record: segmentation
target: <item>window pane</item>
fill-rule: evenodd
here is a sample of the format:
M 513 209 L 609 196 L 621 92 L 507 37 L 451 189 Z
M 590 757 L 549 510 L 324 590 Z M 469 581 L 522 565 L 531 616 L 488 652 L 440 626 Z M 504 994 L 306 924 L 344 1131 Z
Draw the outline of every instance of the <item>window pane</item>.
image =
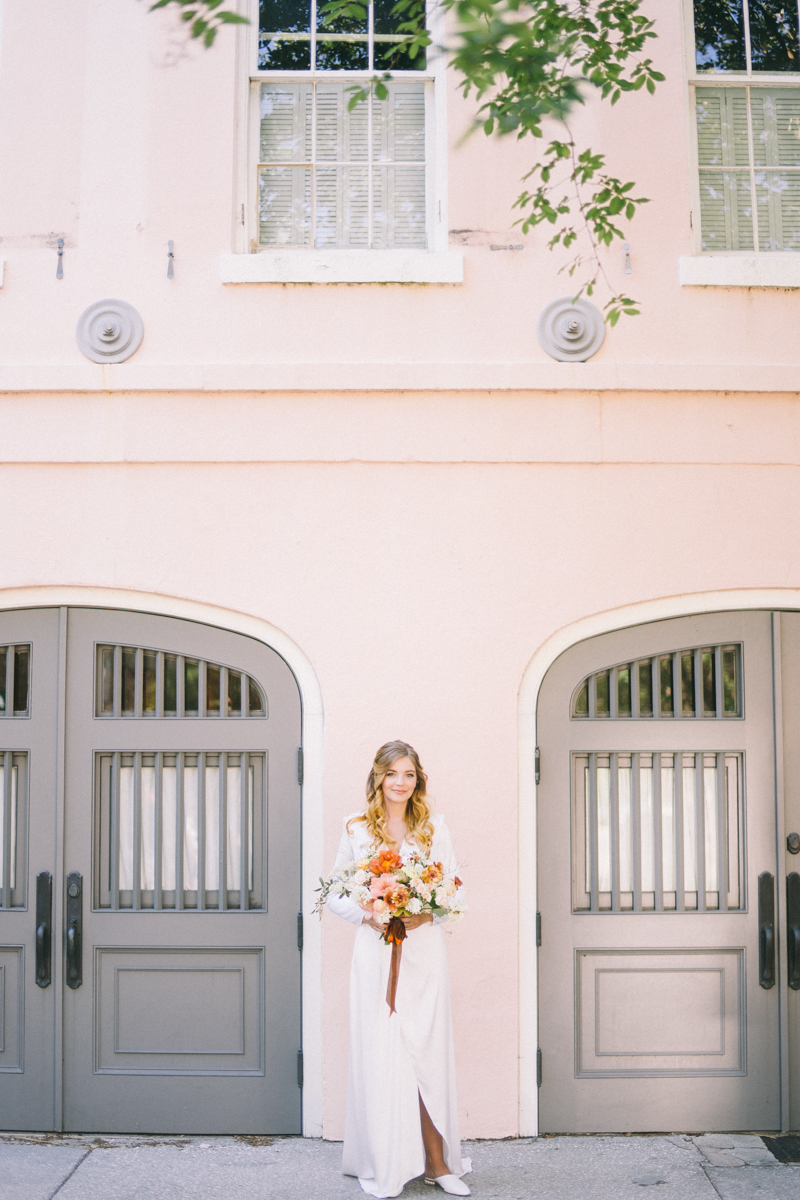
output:
M 758 210 L 760 247 L 761 251 L 800 251 L 800 175 L 777 172 L 759 172 L 755 179 Z
M 696 45 L 696 65 L 699 70 L 746 71 L 746 61 L 743 7 L 742 0 L 694 0 L 695 41 Z
M 425 213 L 425 167 L 380 167 L 373 170 L 373 245 L 380 248 L 427 248 Z
M 260 70 L 310 70 L 310 41 L 311 13 L 310 4 L 305 0 L 261 0 L 260 7 L 258 66 Z M 306 35 L 302 37 L 276 39 L 274 35 L 279 32 Z
M 651 716 L 653 712 L 652 666 L 650 659 L 638 664 L 639 710 L 640 716 Z
M 261 168 L 259 172 L 259 241 L 261 245 L 309 245 L 311 233 L 311 168 L 296 167 L 292 168 Z
M 184 663 L 184 708 L 187 713 L 197 713 L 199 709 L 199 662 L 187 659 Z
M 347 90 L 347 86 L 340 83 L 320 83 L 316 89 L 317 109 L 316 158 L 318 162 L 332 163 L 351 162 L 367 162 L 369 157 L 368 136 L 369 102 L 360 98 L 353 109 L 349 109 L 351 95 Z M 376 103 L 375 108 L 381 107 Z
M 177 658 L 173 655 L 164 655 L 164 712 L 172 714 L 177 713 Z
M 311 113 L 312 93 L 311 84 L 270 84 L 262 84 L 260 102 L 260 161 L 264 163 L 302 163 L 311 161 Z
M 250 715 L 263 715 L 265 711 L 265 706 L 263 694 L 259 686 L 255 680 L 248 676 L 248 691 L 249 711 Z
M 690 653 L 681 656 L 681 711 L 686 715 L 694 715 L 695 706 L 694 699 L 694 655 Z
M 595 678 L 596 692 L 596 716 L 608 716 L 610 711 L 609 698 L 610 700 L 609 671 L 597 673 Z
M 144 681 L 143 710 L 147 712 L 155 712 L 156 708 L 156 654 L 151 652 L 144 652 L 143 657 Z
M 399 46 L 395 39 L 411 32 L 408 28 L 399 33 L 400 24 L 407 25 L 413 20 L 417 29 L 424 23 L 424 3 L 419 3 L 416 9 L 409 7 L 399 16 L 393 12 L 395 0 L 376 0 L 374 7 L 374 69 L 379 70 L 424 70 L 426 65 L 426 52 L 421 50 L 412 58 L 407 48 Z
M 368 39 L 366 35 L 361 38 L 352 38 L 342 34 L 331 38 L 318 36 L 316 47 L 316 66 L 318 70 L 339 70 L 362 71 L 368 70 Z
M 798 71 L 798 10 L 794 0 L 749 0 L 749 15 L 752 71 Z
M 316 245 L 321 248 L 344 247 L 369 248 L 368 216 L 369 212 L 368 179 L 368 166 L 355 167 L 321 168 L 317 171 L 316 197 L 317 201 L 316 214 L 317 228 Z
M 16 646 L 14 660 L 14 713 L 27 713 L 29 698 L 29 674 L 30 652 L 29 646 Z
M 238 672 L 228 671 L 228 706 L 227 710 L 230 715 L 239 715 L 241 712 L 241 676 Z
M 631 693 L 630 670 L 630 666 L 623 666 L 618 669 L 617 678 L 617 705 L 618 715 L 623 716 L 628 716 L 631 712 Z
M 704 714 L 712 716 L 716 715 L 716 675 L 715 654 L 711 649 L 702 651 L 703 691 L 703 702 Z
M 723 710 L 726 715 L 738 715 L 740 711 L 739 700 L 740 689 L 738 678 L 738 653 L 736 647 L 724 647 L 722 653 L 723 697 Z
M 7 663 L 8 659 L 8 649 L 4 646 L 0 651 L 0 712 L 6 712 Z
M 101 651 L 101 713 L 113 713 L 114 703 L 114 649 L 110 647 L 103 647 Z
M 749 163 L 746 90 L 742 89 L 720 89 L 698 88 L 696 94 L 696 106 L 698 137 L 699 166 L 738 166 L 747 167 Z
M 659 663 L 660 687 L 660 715 L 665 716 L 672 716 L 674 711 L 673 694 L 673 662 L 672 655 L 660 658 Z
M 754 250 L 753 212 L 749 174 L 745 172 L 729 173 L 700 171 L 701 246 L 704 251 Z
M 122 649 L 122 713 L 133 713 L 135 709 L 135 667 L 136 653 L 135 649 Z
M 209 714 L 219 714 L 220 710 L 220 687 L 221 673 L 219 667 L 208 664 L 206 670 L 206 712 Z
M 781 166 L 800 166 L 800 90 L 790 89 L 783 89 L 767 93 L 774 114 L 775 128 L 775 164 Z M 759 93 L 753 92 L 754 97 Z

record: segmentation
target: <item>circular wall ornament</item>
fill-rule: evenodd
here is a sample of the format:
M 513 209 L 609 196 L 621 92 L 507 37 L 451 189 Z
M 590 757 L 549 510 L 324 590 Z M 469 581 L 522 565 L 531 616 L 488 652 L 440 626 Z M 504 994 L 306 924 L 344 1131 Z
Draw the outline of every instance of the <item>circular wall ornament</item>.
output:
M 94 303 L 84 310 L 77 323 L 76 338 L 81 352 L 92 361 L 98 363 L 120 363 L 131 357 L 139 347 L 143 338 L 143 322 L 138 312 L 127 302 L 116 299 L 105 299 Z
M 541 346 L 549 355 L 558 361 L 586 361 L 600 349 L 605 337 L 605 323 L 599 310 L 591 303 L 583 299 L 575 300 L 571 297 L 562 297 L 546 306 L 539 318 L 537 325 L 537 335 Z

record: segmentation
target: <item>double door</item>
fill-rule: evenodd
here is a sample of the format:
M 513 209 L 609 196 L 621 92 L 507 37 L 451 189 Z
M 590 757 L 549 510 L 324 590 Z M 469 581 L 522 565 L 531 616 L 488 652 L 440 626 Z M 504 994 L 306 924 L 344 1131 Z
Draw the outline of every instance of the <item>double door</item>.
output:
M 300 698 L 286 662 L 262 643 L 212 627 L 152 615 L 97 609 L 39 609 L 0 614 L 0 1123 L 4 1128 L 179 1133 L 299 1133 L 300 965 L 297 924 L 300 895 Z
M 641 626 L 587 640 L 560 656 L 543 682 L 538 709 L 541 780 L 538 793 L 539 833 L 541 1128 L 549 1132 L 684 1130 L 771 1130 L 797 1127 L 800 1117 L 800 826 L 800 613 L 754 612 L 703 615 Z

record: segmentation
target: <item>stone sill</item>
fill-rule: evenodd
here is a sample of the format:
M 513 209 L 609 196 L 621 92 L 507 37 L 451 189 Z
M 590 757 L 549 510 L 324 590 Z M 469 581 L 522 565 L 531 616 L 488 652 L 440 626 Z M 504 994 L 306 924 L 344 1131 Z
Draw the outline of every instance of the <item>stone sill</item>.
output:
M 680 281 L 682 286 L 761 288 L 800 288 L 800 253 L 788 254 L 738 255 L 701 255 L 680 258 Z
M 222 254 L 220 263 L 222 284 L 303 284 L 392 283 L 415 284 L 463 284 L 463 255 L 456 253 L 429 253 L 425 251 L 379 250 L 342 250 L 326 251 L 277 250 L 248 254 Z

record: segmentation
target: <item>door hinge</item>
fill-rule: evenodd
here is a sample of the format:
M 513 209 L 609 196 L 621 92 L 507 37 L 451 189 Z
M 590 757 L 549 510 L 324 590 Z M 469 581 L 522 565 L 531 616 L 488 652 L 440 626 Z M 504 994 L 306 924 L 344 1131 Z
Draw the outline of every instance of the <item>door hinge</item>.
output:
M 535 782 L 538 786 L 540 782 L 540 751 L 538 745 L 535 750 L 534 762 L 535 768 Z
M 536 915 L 535 929 L 536 935 L 536 946 L 541 948 L 542 942 L 542 932 L 541 913 L 537 912 Z
M 541 1048 L 537 1048 L 537 1087 L 542 1087 L 542 1052 Z
M 302 1049 L 297 1051 L 297 1079 L 298 1087 L 302 1089 L 303 1088 L 304 1080 L 303 1076 L 304 1072 L 303 1052 Z
M 303 950 L 303 913 L 299 912 L 297 915 L 297 944 L 299 952 Z
M 297 753 L 297 775 L 298 783 L 302 786 L 304 779 L 304 756 L 302 747 L 299 747 Z

